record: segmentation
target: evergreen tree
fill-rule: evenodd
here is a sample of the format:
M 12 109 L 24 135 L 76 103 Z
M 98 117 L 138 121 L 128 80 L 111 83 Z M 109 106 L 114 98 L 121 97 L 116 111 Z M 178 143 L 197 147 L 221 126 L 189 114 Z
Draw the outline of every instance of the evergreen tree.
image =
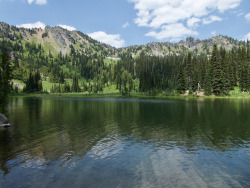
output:
M 212 89 L 215 94 L 215 95 L 219 95 L 223 93 L 223 76 L 222 72 L 221 63 L 217 47 L 217 45 L 214 45 L 213 48 L 210 63 L 211 61 L 212 71 L 213 69 L 212 84 Z
M 80 92 L 80 89 L 78 83 L 78 77 L 75 75 L 73 78 L 72 88 L 71 91 L 74 92 Z
M 63 71 L 61 71 L 59 81 L 59 83 L 64 84 L 65 80 L 64 74 Z
M 7 52 L 3 52 L 2 55 L 0 50 L 1 57 L 0 55 L 0 106 L 4 107 L 7 102 L 8 102 L 8 98 L 10 91 L 10 86 L 9 82 L 11 75 L 11 70 L 10 61 L 9 63 L 10 58 Z
M 186 87 L 186 80 L 184 74 L 183 68 L 184 67 L 180 66 L 178 75 L 177 80 L 177 89 L 176 87 L 177 92 L 181 94 L 185 93 Z
M 223 78 L 224 76 L 224 92 L 227 96 L 228 95 L 231 88 L 230 77 L 230 68 L 229 63 L 228 56 L 225 52 L 225 54 L 222 61 L 224 65 Z
M 187 81 L 189 89 L 190 91 L 192 88 L 192 84 L 193 70 L 193 66 L 192 62 L 191 53 L 188 53 L 186 60 L 187 65 L 186 70 Z
M 40 77 L 40 72 L 37 70 L 35 74 L 36 75 L 32 75 L 32 73 L 30 69 L 29 77 L 27 81 L 26 80 L 26 85 L 24 89 L 25 92 L 41 92 L 43 90 L 41 76 Z
M 42 90 L 40 90 L 41 88 L 40 87 L 42 86 L 38 86 L 42 83 L 39 84 L 39 82 L 41 79 L 40 73 L 38 69 L 35 74 L 33 80 L 34 78 L 34 89 L 32 90 L 37 91 L 38 91 L 38 92 Z
M 192 79 L 191 81 L 192 85 L 191 83 L 192 87 L 192 91 L 194 92 L 198 90 L 199 76 L 199 72 L 197 66 L 197 60 L 195 56 L 194 56 L 192 60 L 192 64 L 193 68 L 192 71 Z
M 205 74 L 204 85 L 204 91 L 205 95 L 211 95 L 212 89 L 212 69 L 210 67 L 209 65 L 209 67 Z
M 250 62 L 250 43 L 248 39 L 247 41 L 247 60 L 249 64 Z

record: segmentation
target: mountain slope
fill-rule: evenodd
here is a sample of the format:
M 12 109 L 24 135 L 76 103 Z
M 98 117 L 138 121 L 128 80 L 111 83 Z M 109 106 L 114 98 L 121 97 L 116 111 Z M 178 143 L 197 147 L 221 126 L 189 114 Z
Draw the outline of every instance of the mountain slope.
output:
M 122 48 L 117 49 L 97 41 L 78 31 L 69 31 L 59 27 L 54 27 L 46 26 L 45 29 L 31 29 L 17 28 L 4 23 L 0 23 L 0 56 L 9 53 L 11 57 L 11 61 L 4 61 L 13 65 L 13 70 L 12 79 L 25 82 L 24 90 L 28 92 L 40 91 L 61 92 L 82 92 L 94 93 L 106 91 L 113 92 L 117 92 L 127 95 L 132 91 L 137 92 L 144 92 L 148 94 L 162 92 L 173 93 L 176 89 L 182 92 L 188 88 L 196 91 L 199 84 L 202 89 L 206 87 L 206 93 L 226 94 L 236 86 L 240 86 L 241 90 L 250 90 L 249 79 L 250 68 L 249 64 L 250 60 L 250 46 L 244 42 L 235 40 L 225 36 L 218 36 L 205 40 L 201 40 L 188 37 L 185 42 L 173 43 L 168 42 L 162 43 L 153 42 L 145 45 Z M 180 72 L 187 75 L 186 79 L 179 79 Z
M 110 59 L 117 58 L 119 54 L 126 53 L 130 53 L 134 57 L 136 57 L 143 53 L 150 56 L 163 56 L 172 54 L 179 55 L 191 51 L 198 54 L 204 53 L 208 55 L 211 51 L 212 47 L 215 43 L 220 47 L 222 44 L 227 50 L 244 45 L 244 41 L 238 41 L 232 38 L 225 36 L 218 36 L 203 40 L 197 39 L 190 37 L 186 38 L 186 41 L 180 41 L 179 43 L 163 42 L 154 42 L 143 45 L 138 46 L 136 45 L 128 47 L 117 49 L 106 44 L 99 42 L 84 34 L 79 31 L 69 31 L 58 26 L 54 27 L 46 26 L 45 29 L 32 29 L 16 28 L 15 26 L 11 26 L 3 22 L 0 22 L 0 38 L 9 38 L 13 41 L 17 41 L 18 36 L 22 39 L 27 42 L 32 42 L 37 44 L 41 44 L 44 49 L 48 54 L 49 50 L 53 55 L 55 55 L 61 52 L 64 55 L 70 53 L 72 45 L 76 51 L 82 54 L 88 55 L 92 55 L 96 54 L 101 55 L 105 58 L 109 57 Z
M 187 53 L 189 51 L 196 53 L 194 54 L 199 54 L 203 53 L 208 54 L 210 53 L 214 44 L 218 44 L 218 47 L 223 46 L 228 50 L 230 50 L 233 48 L 238 47 L 242 45 L 246 45 L 244 41 L 239 41 L 229 37 L 220 35 L 207 39 L 203 40 L 192 38 L 194 37 L 188 37 L 187 36 L 186 41 L 180 41 L 179 43 L 161 42 L 162 43 L 152 42 L 145 45 L 128 47 L 123 49 L 123 51 L 126 51 L 132 53 L 133 57 L 137 56 L 142 52 L 147 55 L 152 56 L 162 56 L 169 55 L 173 54 L 178 55 Z
M 32 42 L 36 44 L 41 44 L 46 52 L 51 51 L 52 54 L 55 55 L 61 52 L 64 55 L 70 53 L 71 47 L 72 45 L 75 50 L 83 54 L 88 55 L 92 55 L 96 53 L 102 53 L 106 56 L 112 53 L 116 49 L 108 45 L 97 41 L 82 33 L 78 31 L 69 31 L 58 26 L 54 27 L 46 26 L 45 29 L 40 29 L 36 28 L 34 29 L 16 28 L 15 26 L 11 26 L 3 22 L 0 22 L 0 38 L 8 38 L 14 42 L 20 39 L 26 42 Z

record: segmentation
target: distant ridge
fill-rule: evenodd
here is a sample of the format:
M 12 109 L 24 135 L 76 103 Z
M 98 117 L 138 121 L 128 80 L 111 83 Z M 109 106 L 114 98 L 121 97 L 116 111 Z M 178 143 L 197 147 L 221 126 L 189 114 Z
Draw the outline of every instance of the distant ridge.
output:
M 204 40 L 196 39 L 193 37 L 187 37 L 185 41 L 181 41 L 177 43 L 165 42 L 153 42 L 143 45 L 135 45 L 118 49 L 107 44 L 98 41 L 93 39 L 87 35 L 79 31 L 69 31 L 59 26 L 54 27 L 46 26 L 45 29 L 41 29 L 37 28 L 33 29 L 18 28 L 3 22 L 0 22 L 0 32 L 1 30 L 0 38 L 9 38 L 14 41 L 18 40 L 16 36 L 20 36 L 24 41 L 41 44 L 46 52 L 50 51 L 50 52 L 55 55 L 61 52 L 61 53 L 65 55 L 70 53 L 72 46 L 78 52 L 87 55 L 92 55 L 96 53 L 100 53 L 104 55 L 103 56 L 111 58 L 117 58 L 119 53 L 120 54 L 125 52 L 130 53 L 134 58 L 142 53 L 151 56 L 162 56 L 174 54 L 177 55 L 185 53 L 189 51 L 199 54 L 203 53 L 208 54 L 215 43 L 219 46 L 223 45 L 227 50 L 231 50 L 232 48 L 237 47 L 241 45 L 245 45 L 245 42 L 236 40 L 230 37 L 220 35 Z

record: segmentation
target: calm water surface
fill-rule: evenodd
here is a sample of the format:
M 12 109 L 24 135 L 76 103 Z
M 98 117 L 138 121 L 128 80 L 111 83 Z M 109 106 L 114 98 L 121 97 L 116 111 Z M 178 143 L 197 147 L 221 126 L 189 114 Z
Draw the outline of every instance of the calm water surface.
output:
M 130 187 L 188 187 L 192 188 L 199 187 L 250 187 L 250 100 L 245 99 L 187 100 L 104 99 L 55 98 L 39 99 L 14 98 L 9 102 L 8 116 L 13 127 L 6 129 L 0 128 L 0 187 L 6 188 L 31 187 L 91 187 L 95 188 Z

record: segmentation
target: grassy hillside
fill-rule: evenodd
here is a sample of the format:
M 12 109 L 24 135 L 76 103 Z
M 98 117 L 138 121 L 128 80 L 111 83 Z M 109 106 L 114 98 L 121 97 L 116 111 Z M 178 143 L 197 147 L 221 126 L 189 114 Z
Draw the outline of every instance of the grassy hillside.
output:
M 45 29 L 31 29 L 17 28 L 2 22 L 0 24 L 0 46 L 1 51 L 7 51 L 10 55 L 13 68 L 12 78 L 14 82 L 22 87 L 35 87 L 31 91 L 37 91 L 42 85 L 42 90 L 53 92 L 71 92 L 102 93 L 109 92 L 114 93 L 119 92 L 126 95 L 132 92 L 143 92 L 151 95 L 164 92 L 171 93 L 179 88 L 180 72 L 183 71 L 183 77 L 182 92 L 186 89 L 191 89 L 195 91 L 198 83 L 205 89 L 207 83 L 211 82 L 211 87 L 215 87 L 213 78 L 219 75 L 218 81 L 225 86 L 218 86 L 219 89 L 224 91 L 218 93 L 230 94 L 229 90 L 233 90 L 234 85 L 240 87 L 240 91 L 247 90 L 250 82 L 249 75 L 249 48 L 245 42 L 235 40 L 229 37 L 223 36 L 217 36 L 209 39 L 203 40 L 196 39 L 189 37 L 184 41 L 177 43 L 159 43 L 153 42 L 145 45 L 122 48 L 117 49 L 97 41 L 78 31 L 69 31 L 59 27 L 54 27 L 46 26 Z M 211 70 L 211 78 L 207 79 L 206 75 Z M 213 63 L 212 56 L 216 56 L 217 60 Z M 223 73 L 215 73 L 216 69 Z M 216 44 L 216 52 L 213 52 L 215 45 Z M 211 92 L 218 90 L 211 88 Z M 219 63 L 216 68 L 214 63 Z M 219 55 L 212 54 L 217 52 Z

